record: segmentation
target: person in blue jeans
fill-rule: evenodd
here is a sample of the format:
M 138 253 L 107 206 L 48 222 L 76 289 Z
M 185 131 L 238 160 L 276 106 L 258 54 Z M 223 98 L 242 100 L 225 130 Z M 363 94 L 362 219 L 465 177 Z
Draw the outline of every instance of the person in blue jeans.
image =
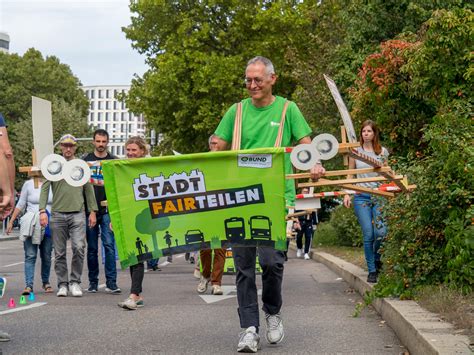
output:
M 362 230 L 363 238 L 364 252 L 368 270 L 368 275 L 367 282 L 376 283 L 378 275 L 382 267 L 381 256 L 379 252 L 380 247 L 386 235 L 387 230 L 382 211 L 383 209 L 383 201 L 381 197 L 365 193 L 361 193 L 356 195 L 353 202 L 355 213 Z M 361 146 L 357 148 L 358 152 L 377 160 L 387 166 L 388 153 L 387 149 L 381 146 L 379 139 L 380 133 L 378 128 L 374 122 L 370 120 L 365 120 L 362 125 L 360 132 L 360 142 Z M 349 163 L 349 169 L 359 169 L 369 168 L 373 167 L 361 161 L 350 158 Z M 380 184 L 376 182 L 370 182 L 368 183 L 358 183 L 360 186 L 373 189 L 378 188 Z M 376 173 L 366 173 L 362 174 L 357 174 L 357 178 L 373 177 L 379 175 Z M 344 200 L 344 206 L 348 208 L 351 206 L 351 199 L 350 195 L 345 195 Z M 352 178 L 352 174 L 347 177 Z
M 41 260 L 41 276 L 43 288 L 46 293 L 54 292 L 49 281 L 51 265 L 52 242 L 49 227 L 42 229 L 39 222 L 39 203 L 42 181 L 40 178 L 36 188 L 32 178 L 23 184 L 20 197 L 7 226 L 6 234 L 10 234 L 13 228 L 13 223 L 22 211 L 26 213 L 21 217 L 20 238 L 23 242 L 25 254 L 25 263 L 24 267 L 25 277 L 25 288 L 21 295 L 28 295 L 33 291 L 36 259 L 39 249 Z M 47 211 L 48 215 L 51 208 L 52 197 L 51 190 L 48 197 Z
M 94 186 L 94 190 L 97 203 L 99 210 L 97 214 L 97 223 L 93 228 L 88 227 L 86 232 L 87 242 L 87 260 L 89 284 L 87 292 L 94 293 L 98 292 L 99 277 L 99 264 L 98 257 L 99 245 L 98 241 L 100 236 L 104 249 L 105 259 L 104 268 L 106 280 L 106 285 L 105 292 L 113 294 L 120 294 L 121 290 L 117 285 L 117 279 L 115 243 L 114 235 L 110 228 L 110 218 L 107 206 L 103 203 L 106 199 L 101 161 L 104 160 L 116 159 L 117 158 L 108 152 L 109 135 L 107 131 L 102 129 L 98 129 L 94 132 L 93 139 L 94 151 L 81 158 L 91 164 L 91 179 Z

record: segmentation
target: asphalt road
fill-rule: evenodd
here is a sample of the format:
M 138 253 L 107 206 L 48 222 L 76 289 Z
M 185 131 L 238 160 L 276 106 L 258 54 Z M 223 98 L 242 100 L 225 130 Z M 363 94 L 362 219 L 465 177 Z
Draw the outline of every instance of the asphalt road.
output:
M 223 281 L 226 296 L 199 296 L 196 291 L 197 281 L 192 275 L 194 266 L 185 261 L 183 255 L 174 256 L 173 264 L 161 261 L 163 272 L 153 271 L 145 273 L 144 288 L 145 307 L 135 311 L 124 311 L 116 305 L 128 295 L 130 279 L 128 270 L 119 271 L 118 285 L 123 289 L 122 295 L 109 295 L 104 292 L 104 284 L 97 294 L 84 293 L 82 298 L 59 298 L 52 294 L 45 294 L 40 290 L 39 261 L 37 262 L 35 282 L 36 300 L 25 305 L 19 305 L 19 295 L 24 286 L 22 241 L 15 240 L 0 242 L 0 274 L 8 278 L 7 294 L 0 300 L 0 330 L 9 332 L 13 341 L 0 344 L 0 354 L 73 353 L 152 353 L 175 354 L 189 353 L 198 354 L 208 353 L 225 354 L 235 353 L 240 329 L 236 310 L 237 304 L 235 295 L 234 276 L 225 275 Z M 365 309 L 359 318 L 352 317 L 356 304 L 362 298 L 334 273 L 320 263 L 298 259 L 292 254 L 286 266 L 283 288 L 284 305 L 282 311 L 285 328 L 285 339 L 279 345 L 268 345 L 262 336 L 262 350 L 258 353 L 304 354 L 399 354 L 405 351 L 394 333 L 371 308 Z M 11 311 L 7 306 L 12 296 L 18 305 Z M 87 287 L 87 265 L 84 266 L 83 287 Z M 51 283 L 56 287 L 54 270 L 52 270 Z M 102 269 L 99 282 L 105 283 Z

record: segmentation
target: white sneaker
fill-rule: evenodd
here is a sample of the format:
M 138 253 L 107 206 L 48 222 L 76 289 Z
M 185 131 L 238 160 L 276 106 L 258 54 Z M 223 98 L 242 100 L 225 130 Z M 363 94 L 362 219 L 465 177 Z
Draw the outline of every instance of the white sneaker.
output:
M 83 293 L 81 288 L 79 284 L 77 283 L 72 283 L 70 286 L 72 296 L 75 297 L 82 297 Z
M 221 287 L 222 286 L 215 284 L 217 285 L 212 285 L 212 287 L 211 294 L 214 295 L 223 295 L 223 291 Z
M 301 249 L 297 249 L 296 256 L 298 258 L 300 258 L 303 254 L 303 250 Z
M 210 280 L 205 278 L 206 277 L 201 276 L 201 278 L 197 288 L 197 292 L 200 293 L 205 293 L 207 291 L 208 285 L 208 284 Z
M 276 344 L 282 341 L 284 337 L 284 333 L 282 319 L 280 313 L 273 315 L 265 314 L 266 326 L 266 337 L 267 341 L 271 344 Z
M 194 269 L 194 271 L 193 276 L 198 279 L 200 279 L 201 275 L 201 273 L 199 269 Z
M 305 253 L 304 256 L 305 261 L 306 260 L 310 260 L 311 259 L 308 253 Z
M 240 336 L 237 351 L 247 353 L 256 353 L 260 347 L 260 336 L 256 333 L 256 329 L 253 325 L 244 331 L 240 333 Z
M 68 290 L 67 286 L 60 286 L 58 291 L 57 293 L 57 297 L 67 297 L 68 295 Z

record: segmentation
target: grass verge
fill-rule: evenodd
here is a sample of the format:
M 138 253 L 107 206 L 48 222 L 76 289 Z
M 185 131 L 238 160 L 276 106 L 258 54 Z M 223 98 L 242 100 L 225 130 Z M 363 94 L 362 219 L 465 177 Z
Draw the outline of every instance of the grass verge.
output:
M 418 291 L 415 299 L 422 307 L 431 312 L 438 314 L 440 318 L 454 325 L 457 333 L 468 336 L 471 344 L 474 344 L 474 294 L 463 295 L 458 291 L 450 289 L 444 286 L 425 286 Z M 363 250 L 362 248 L 331 246 L 320 246 L 313 246 L 315 252 L 324 252 L 338 257 L 348 262 L 367 270 Z

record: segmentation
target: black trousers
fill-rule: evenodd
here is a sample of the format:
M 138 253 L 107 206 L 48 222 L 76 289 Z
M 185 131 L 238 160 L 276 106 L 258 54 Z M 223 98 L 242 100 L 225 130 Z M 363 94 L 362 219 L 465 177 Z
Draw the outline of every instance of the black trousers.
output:
M 314 231 L 313 230 L 312 226 L 308 226 L 304 225 L 301 230 L 297 231 L 296 242 L 298 250 L 303 248 L 302 242 L 303 234 L 305 237 L 304 253 L 309 253 L 312 241 Z
M 281 289 L 283 277 L 284 265 L 284 253 L 269 247 L 233 247 L 232 249 L 236 271 L 236 281 L 238 304 L 239 305 L 238 312 L 240 320 L 240 324 L 242 328 L 247 328 L 251 326 L 259 327 L 259 315 L 255 268 L 256 262 L 256 254 L 258 249 L 259 260 L 262 271 L 262 278 L 263 290 L 262 294 L 263 308 L 264 312 L 273 315 L 279 313 L 282 305 L 282 300 Z
M 144 275 L 144 263 L 140 263 L 136 265 L 130 266 L 131 282 L 131 291 L 129 291 L 133 294 L 139 295 L 142 291 L 142 287 Z

